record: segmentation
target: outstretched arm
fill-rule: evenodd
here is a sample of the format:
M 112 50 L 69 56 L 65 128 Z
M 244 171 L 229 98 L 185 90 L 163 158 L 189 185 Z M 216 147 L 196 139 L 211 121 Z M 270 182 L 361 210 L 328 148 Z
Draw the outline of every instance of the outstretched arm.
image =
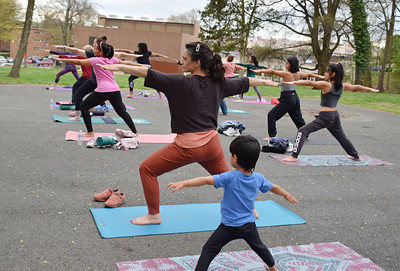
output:
M 114 56 L 117 58 L 121 59 L 122 58 L 127 59 L 131 59 L 136 60 L 137 57 L 141 57 L 142 55 L 130 53 L 122 52 L 114 52 Z
M 292 85 L 302 85 L 311 86 L 315 88 L 322 89 L 325 93 L 330 91 L 331 89 L 331 83 L 324 81 L 313 81 L 305 80 L 302 80 L 298 81 L 284 82 L 285 84 Z
M 121 49 L 117 48 L 113 50 L 115 51 L 113 52 L 123 52 L 131 54 L 134 54 L 134 51 L 127 49 Z
M 98 64 L 96 65 L 104 69 L 114 71 L 123 71 L 123 72 L 131 74 L 138 77 L 147 77 L 148 69 L 150 68 L 141 66 L 143 67 L 122 64 L 118 64 L 104 65 Z
M 52 45 L 56 48 L 62 50 L 66 50 L 77 54 L 85 58 L 87 58 L 85 51 L 85 50 L 73 47 L 66 46 L 60 45 Z
M 185 187 L 196 187 L 206 185 L 214 185 L 215 183 L 212 175 L 207 177 L 200 177 L 192 179 L 190 179 L 178 182 L 170 183 L 166 186 L 169 189 L 173 189 L 172 192 L 183 189 Z
M 62 58 L 51 56 L 54 60 L 62 61 L 63 62 L 72 64 L 76 65 L 85 66 L 91 66 L 91 61 L 90 63 L 89 59 L 72 59 Z
M 325 79 L 325 77 L 324 76 L 312 73 L 307 73 L 299 72 L 300 78 L 305 78 L 312 77 L 320 79 Z
M 269 190 L 273 193 L 279 195 L 283 197 L 288 201 L 294 203 L 298 203 L 297 199 L 285 190 L 278 185 L 274 184 L 273 184 L 272 188 Z
M 343 83 L 343 90 L 346 91 L 356 91 L 373 92 L 380 92 L 378 91 L 380 90 L 367 87 L 360 85 L 354 85 L 346 83 Z
M 170 57 L 161 54 L 152 52 L 153 53 L 149 56 L 152 57 L 159 57 L 168 58 Z
M 251 87 L 264 85 L 265 86 L 279 86 L 279 83 L 277 83 L 271 80 L 267 79 L 263 79 L 259 78 L 249 77 L 249 86 Z
M 266 69 L 252 69 L 253 72 L 257 73 L 261 73 L 272 74 L 280 77 L 284 77 L 288 72 L 284 71 L 274 70 L 270 68 Z

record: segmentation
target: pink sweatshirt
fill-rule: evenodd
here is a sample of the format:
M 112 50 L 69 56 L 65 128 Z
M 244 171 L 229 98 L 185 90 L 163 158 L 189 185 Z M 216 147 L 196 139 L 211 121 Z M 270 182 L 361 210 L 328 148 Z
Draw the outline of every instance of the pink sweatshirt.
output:
M 223 64 L 223 65 L 225 69 L 225 77 L 234 77 L 235 75 L 234 73 L 235 69 L 245 70 L 247 69 L 243 67 L 236 64 L 232 62 L 227 62 Z
M 94 90 L 97 92 L 113 92 L 120 91 L 120 89 L 114 78 L 114 74 L 113 71 L 105 70 L 102 68 L 97 66 L 96 64 L 116 64 L 120 61 L 118 59 L 114 57 L 110 59 L 102 57 L 92 57 L 94 58 L 89 58 L 91 65 L 96 76 L 97 82 L 97 88 Z

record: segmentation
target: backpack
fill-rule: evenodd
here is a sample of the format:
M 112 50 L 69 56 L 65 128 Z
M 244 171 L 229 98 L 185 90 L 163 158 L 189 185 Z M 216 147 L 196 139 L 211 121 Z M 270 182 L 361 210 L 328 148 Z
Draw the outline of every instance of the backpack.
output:
M 267 145 L 263 145 L 261 150 L 262 152 L 266 152 L 281 153 L 281 154 L 285 153 L 287 148 L 289 145 L 289 140 L 279 137 L 274 137 L 270 139 L 269 140 Z

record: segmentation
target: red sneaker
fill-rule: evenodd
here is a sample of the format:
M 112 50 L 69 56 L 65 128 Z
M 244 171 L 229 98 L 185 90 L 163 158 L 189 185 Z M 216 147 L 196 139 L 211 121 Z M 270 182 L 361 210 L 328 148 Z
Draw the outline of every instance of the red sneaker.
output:
M 109 189 L 106 190 L 101 193 L 94 195 L 93 198 L 97 201 L 106 201 L 110 198 L 112 194 L 116 193 L 118 190 L 119 189 L 113 190 L 109 188 Z
M 119 191 L 116 191 L 116 192 L 112 194 L 110 198 L 104 203 L 105 207 L 109 207 L 112 208 L 117 207 L 123 204 L 125 200 L 125 195 Z

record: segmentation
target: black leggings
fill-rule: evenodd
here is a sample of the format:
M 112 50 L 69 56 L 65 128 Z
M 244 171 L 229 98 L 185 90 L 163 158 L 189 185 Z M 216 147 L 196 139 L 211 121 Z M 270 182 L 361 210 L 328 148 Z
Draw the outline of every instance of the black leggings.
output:
M 77 91 L 80 87 L 80 86 L 86 82 L 87 78 L 80 77 L 74 84 L 72 88 L 72 95 L 71 100 L 72 104 L 76 104 L 76 97 Z M 80 104 L 82 102 L 82 98 L 81 100 Z
M 139 77 L 132 75 L 130 75 L 128 79 L 129 85 L 130 92 L 131 90 L 132 92 L 134 87 L 134 83 L 133 81 L 138 78 L 139 78 Z
M 222 248 L 225 245 L 229 242 L 236 239 L 244 239 L 249 245 L 254 252 L 270 267 L 274 266 L 275 262 L 269 250 L 262 242 L 259 236 L 258 231 L 254 222 L 252 223 L 248 223 L 242 226 L 238 227 L 231 227 L 220 224 L 216 231 L 214 232 L 203 247 L 200 257 L 195 270 L 200 271 L 206 271 L 211 262 L 215 258 Z
M 305 140 L 309 135 L 311 133 L 319 130 L 325 128 L 331 133 L 340 144 L 347 154 L 356 159 L 360 158 L 359 157 L 358 153 L 353 145 L 350 141 L 346 136 L 342 128 L 340 119 L 338 111 L 321 111 L 316 119 L 309 123 L 299 129 L 293 146 L 293 150 L 292 157 L 297 158 L 301 150 Z
M 97 92 L 93 91 L 81 104 L 81 113 L 88 132 L 93 132 L 93 130 L 90 113 L 89 114 L 89 109 L 95 106 L 104 101 L 109 100 L 111 104 L 116 112 L 125 122 L 131 130 L 132 132 L 137 133 L 137 131 L 133 121 L 126 109 L 121 96 L 120 91 L 110 92 Z
M 95 78 L 91 77 L 84 82 L 79 87 L 76 91 L 75 96 L 75 110 L 79 110 L 81 109 L 81 105 L 85 96 L 94 91 L 97 87 L 97 82 Z M 104 101 L 99 104 L 101 105 L 105 105 Z M 96 103 L 95 107 L 97 105 Z
M 276 122 L 281 118 L 288 112 L 290 117 L 298 129 L 299 129 L 306 124 L 302 116 L 300 108 L 300 100 L 296 92 L 297 91 L 283 91 L 280 96 L 278 104 L 274 108 L 269 111 L 267 119 L 268 133 L 269 137 L 275 137 L 277 134 L 276 126 Z

